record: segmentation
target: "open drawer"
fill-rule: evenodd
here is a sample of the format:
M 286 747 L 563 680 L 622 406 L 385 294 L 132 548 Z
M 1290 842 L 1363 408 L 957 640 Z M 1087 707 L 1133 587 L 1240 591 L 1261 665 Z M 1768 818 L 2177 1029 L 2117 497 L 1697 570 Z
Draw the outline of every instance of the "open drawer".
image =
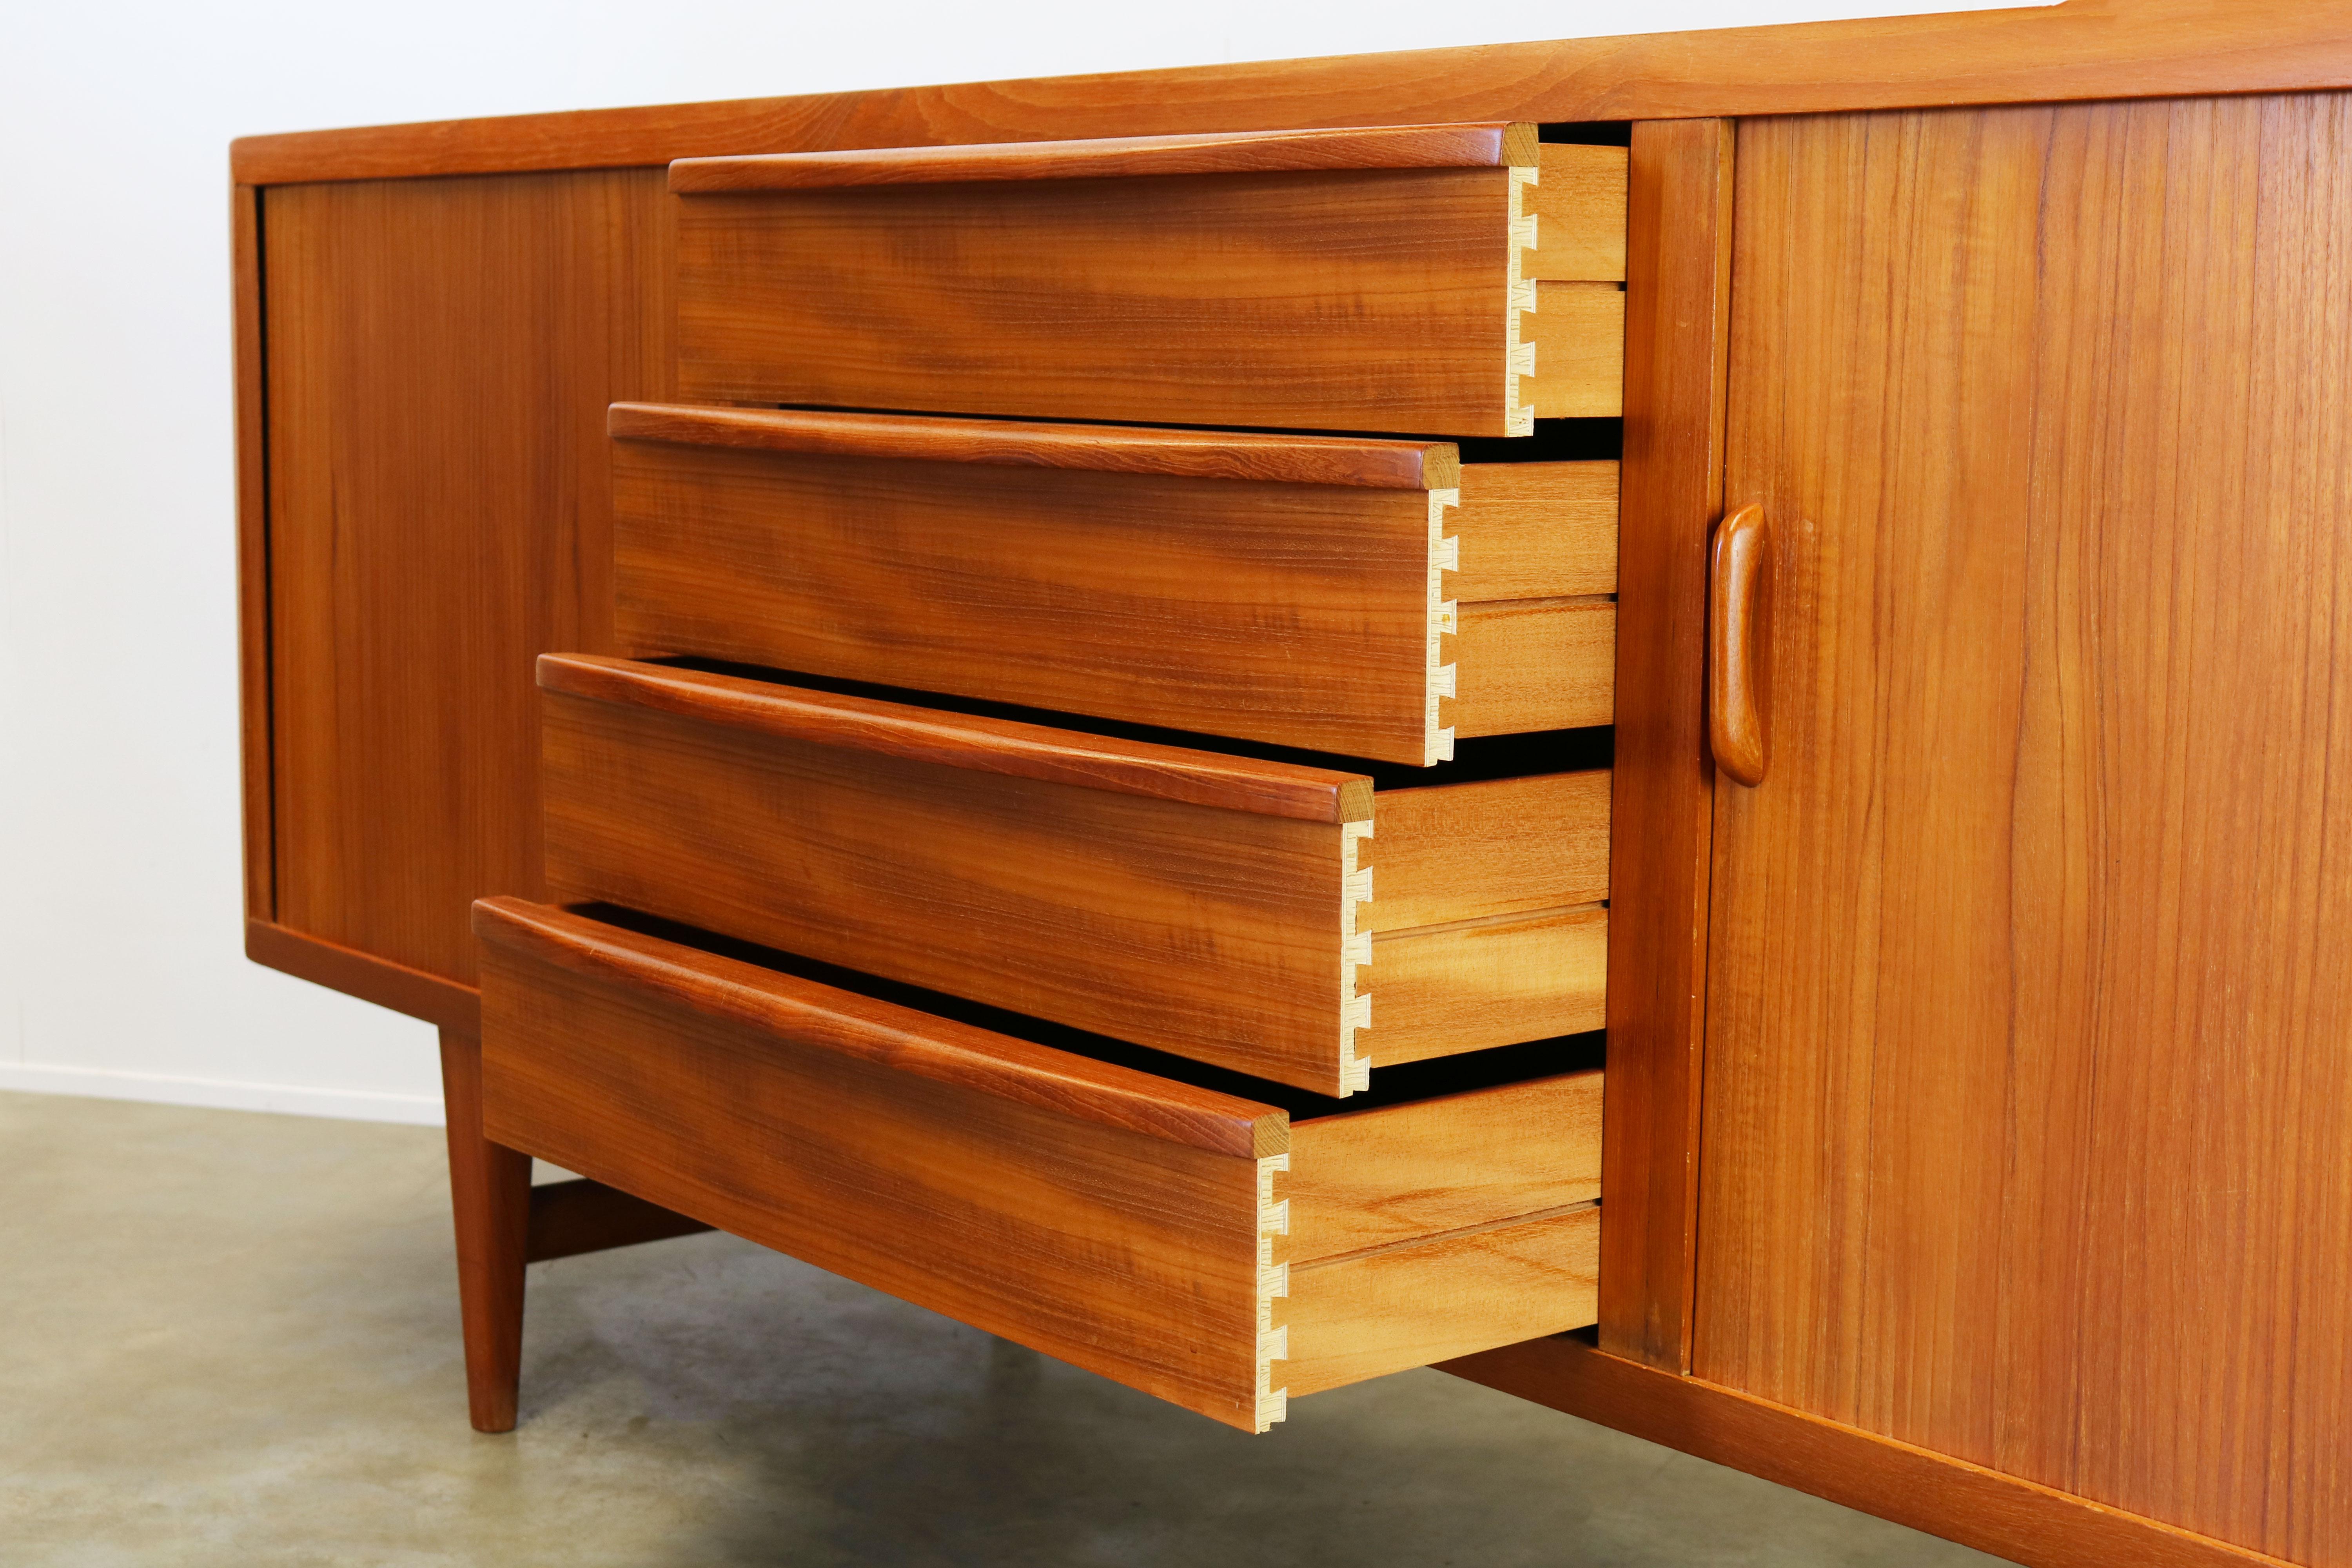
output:
M 617 651 L 637 658 L 691 656 L 984 699 L 1392 762 L 1437 763 L 1463 738 L 1607 724 L 1613 708 L 1618 465 L 1612 461 L 1462 465 L 1454 445 L 1344 437 L 1228 433 L 867 415 L 621 404 L 613 407 Z
M 1591 1322 L 1595 1318 L 1601 1075 L 1562 1071 L 1358 1111 L 1302 1096 L 1295 1109 L 1032 1041 L 548 907 L 496 899 L 474 906 L 481 952 L 484 1126 L 488 1138 L 1240 1427 L 1261 1431 L 1283 1415 L 1286 1398 Z
M 1365 1089 L 1372 1063 L 1395 1064 L 1601 1027 L 1606 976 L 1609 775 L 1603 769 L 1376 792 L 1368 775 L 1090 734 L 611 658 L 551 654 L 540 659 L 546 874 L 558 900 L 608 903 L 1331 1095 Z
M 677 203 L 678 383 L 689 400 L 1181 424 L 1478 436 L 1527 435 L 1537 416 L 1615 416 L 1622 409 L 1628 156 L 1624 148 L 1538 144 L 1534 125 L 1490 123 L 1313 130 L 695 158 L 669 165 Z

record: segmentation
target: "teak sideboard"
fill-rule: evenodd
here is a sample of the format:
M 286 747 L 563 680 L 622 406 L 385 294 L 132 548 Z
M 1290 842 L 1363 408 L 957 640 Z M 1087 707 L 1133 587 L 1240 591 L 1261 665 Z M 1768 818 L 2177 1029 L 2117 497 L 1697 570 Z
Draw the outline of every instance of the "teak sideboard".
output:
M 527 1261 L 721 1226 L 1255 1432 L 1317 1389 L 1427 1364 L 2031 1564 L 2352 1563 L 2352 12 L 2277 0 L 2071 0 L 2059 7 L 253 137 L 234 147 L 248 955 L 440 1026 L 472 1418 L 514 1426 Z M 583 1174 L 533 1189 L 533 1156 Z

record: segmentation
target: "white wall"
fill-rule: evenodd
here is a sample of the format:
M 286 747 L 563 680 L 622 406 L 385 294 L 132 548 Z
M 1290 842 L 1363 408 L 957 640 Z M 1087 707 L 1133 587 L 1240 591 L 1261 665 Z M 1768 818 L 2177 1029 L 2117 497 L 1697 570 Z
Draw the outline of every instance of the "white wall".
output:
M 10 0 L 0 13 L 0 1087 L 404 1121 L 438 1120 L 435 1038 L 427 1026 L 244 962 L 241 951 L 226 145 L 237 134 L 317 127 L 1880 14 L 1900 0 L 1563 0 L 1504 11 L 1408 0 L 1194 0 L 1158 6 L 1040 0 L 1001 5 L 727 0 L 414 0 L 399 8 L 264 0 L 67 5 Z

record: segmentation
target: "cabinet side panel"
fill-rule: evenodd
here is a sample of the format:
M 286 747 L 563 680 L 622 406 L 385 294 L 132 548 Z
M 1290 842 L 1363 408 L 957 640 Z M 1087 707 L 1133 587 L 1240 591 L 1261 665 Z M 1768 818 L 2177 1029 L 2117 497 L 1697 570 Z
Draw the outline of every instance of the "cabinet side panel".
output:
M 1696 1371 L 1710 1380 L 2303 1564 L 2352 1563 L 2352 983 L 2340 936 L 2352 918 L 2352 110 L 2325 95 L 1769 121 L 1742 127 L 1727 503 L 1764 502 L 1777 555 L 1771 773 L 1760 788 L 1717 792 Z
M 534 656 L 548 649 L 606 651 L 610 641 L 610 484 L 603 420 L 610 401 L 668 395 L 670 204 L 660 169 L 273 188 L 265 194 L 271 612 L 277 920 L 287 928 L 467 984 L 475 973 L 467 909 L 477 895 L 539 891 L 541 851 Z

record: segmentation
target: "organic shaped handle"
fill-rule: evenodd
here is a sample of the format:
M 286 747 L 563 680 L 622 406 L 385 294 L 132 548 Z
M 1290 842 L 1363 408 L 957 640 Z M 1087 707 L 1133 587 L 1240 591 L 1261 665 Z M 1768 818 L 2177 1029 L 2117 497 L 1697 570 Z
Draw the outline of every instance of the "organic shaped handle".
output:
M 1709 739 L 1717 769 L 1742 784 L 1758 785 L 1765 776 L 1768 753 L 1762 664 L 1765 635 L 1761 600 L 1770 533 L 1760 504 L 1751 503 L 1726 516 L 1716 532 L 1712 549 L 1708 668 Z

